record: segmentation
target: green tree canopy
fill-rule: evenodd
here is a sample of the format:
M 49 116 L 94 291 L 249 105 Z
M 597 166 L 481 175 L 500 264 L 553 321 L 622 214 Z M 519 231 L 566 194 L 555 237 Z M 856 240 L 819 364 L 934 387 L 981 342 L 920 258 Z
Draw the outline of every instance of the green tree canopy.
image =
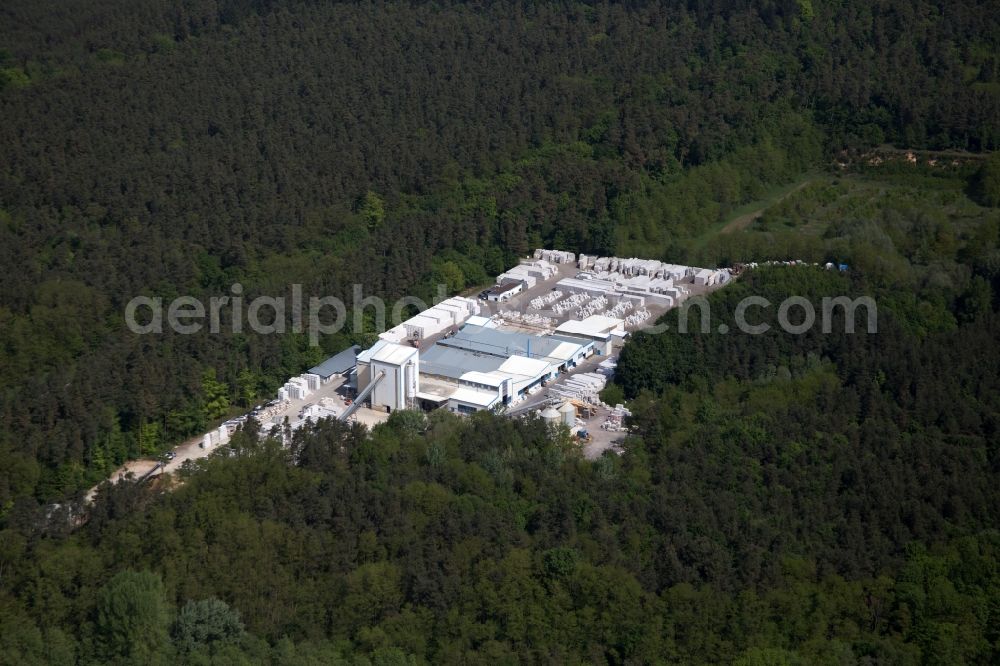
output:
M 100 656 L 109 662 L 131 664 L 148 664 L 159 663 L 164 660 L 168 641 L 168 628 L 170 620 L 170 610 L 166 600 L 162 582 L 158 575 L 147 571 L 137 571 L 126 570 L 115 575 L 99 592 L 96 613 L 97 648 Z

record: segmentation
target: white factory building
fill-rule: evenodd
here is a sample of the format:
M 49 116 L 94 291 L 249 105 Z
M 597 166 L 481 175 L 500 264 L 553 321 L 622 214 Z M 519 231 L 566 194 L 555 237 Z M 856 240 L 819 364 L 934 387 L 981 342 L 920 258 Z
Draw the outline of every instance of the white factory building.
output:
M 515 404 L 542 388 L 547 382 L 572 369 L 597 351 L 594 341 L 586 338 L 557 335 L 534 335 L 477 325 L 471 322 L 454 335 L 441 339 L 420 355 L 421 393 L 416 397 L 425 408 L 444 407 L 459 414 Z
M 353 362 L 358 401 L 382 412 L 408 408 L 445 409 L 458 413 L 507 408 L 540 391 L 563 373 L 570 372 L 591 355 L 608 356 L 627 335 L 626 326 L 636 326 L 650 316 L 645 305 L 675 306 L 685 299 L 693 285 L 714 285 L 728 281 L 729 272 L 670 264 L 654 260 L 591 256 L 541 249 L 497 277 L 496 285 L 479 296 L 485 300 L 503 302 L 552 280 L 551 292 L 567 296 L 576 313 L 568 320 L 533 328 L 526 318 L 518 325 L 481 315 L 479 302 L 458 296 L 445 300 L 384 333 L 371 348 L 328 361 L 285 387 L 288 393 L 299 394 Z M 565 381 L 581 384 L 573 389 L 577 394 L 591 385 L 587 381 L 607 380 L 599 373 L 583 373 Z M 548 390 L 559 392 L 564 381 Z
M 526 283 L 520 281 L 509 281 L 493 287 L 486 292 L 486 300 L 493 302 L 504 302 L 523 292 Z
M 414 347 L 380 340 L 372 347 L 357 356 L 357 387 L 359 396 L 365 393 L 370 393 L 371 408 L 382 411 L 392 411 L 414 407 L 420 385 L 419 372 L 419 351 Z
M 593 341 L 596 352 L 606 356 L 611 353 L 612 345 L 623 340 L 626 335 L 624 320 L 600 315 L 593 315 L 581 321 L 571 319 L 558 326 L 555 333 Z

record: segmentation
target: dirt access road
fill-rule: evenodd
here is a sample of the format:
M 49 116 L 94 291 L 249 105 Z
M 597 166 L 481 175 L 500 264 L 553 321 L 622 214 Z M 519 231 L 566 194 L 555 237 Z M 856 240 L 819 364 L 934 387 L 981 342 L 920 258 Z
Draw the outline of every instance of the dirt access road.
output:
M 767 209 L 779 203 L 808 185 L 815 182 L 816 178 L 810 178 L 799 183 L 791 189 L 772 199 L 766 201 L 752 211 L 737 217 L 730 221 L 720 230 L 719 234 L 727 234 L 742 230 L 746 228 L 765 213 Z
M 202 435 L 187 441 L 172 449 L 175 455 L 173 459 L 162 463 L 158 458 L 144 458 L 128 461 L 111 474 L 108 480 L 112 484 L 116 484 L 131 473 L 137 479 L 155 470 L 157 474 L 172 473 L 179 469 L 185 461 L 198 459 L 206 457 L 219 447 L 204 450 L 200 445 L 204 439 Z M 100 484 L 88 490 L 85 499 L 87 504 L 92 503 Z

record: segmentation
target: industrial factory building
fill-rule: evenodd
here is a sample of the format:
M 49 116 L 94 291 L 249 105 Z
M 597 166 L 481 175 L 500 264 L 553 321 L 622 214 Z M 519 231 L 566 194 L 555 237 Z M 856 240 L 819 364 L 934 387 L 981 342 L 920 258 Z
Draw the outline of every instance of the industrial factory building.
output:
M 355 368 L 357 361 L 357 355 L 361 350 L 361 346 L 354 345 L 329 358 L 323 362 L 309 370 L 308 373 L 318 376 L 322 384 L 325 384 L 335 377 L 344 375 Z
M 303 395 L 309 386 L 353 366 L 352 378 L 358 400 L 382 412 L 408 408 L 445 409 L 462 414 L 487 409 L 503 409 L 518 404 L 559 378 L 551 390 L 558 391 L 564 374 L 572 372 L 586 359 L 594 355 L 608 357 L 627 335 L 627 327 L 638 327 L 651 316 L 647 306 L 665 308 L 679 304 L 695 286 L 721 284 L 730 276 L 726 272 L 663 263 L 655 260 L 594 257 L 553 250 L 536 250 L 533 255 L 497 277 L 496 285 L 479 295 L 482 300 L 506 304 L 522 293 L 529 292 L 528 310 L 546 308 L 558 318 L 519 312 L 508 307 L 490 316 L 474 298 L 454 297 L 441 302 L 380 335 L 378 340 L 369 350 L 347 350 L 286 385 L 288 395 Z M 585 373 L 569 378 L 569 395 L 596 395 L 604 375 Z
M 523 399 L 563 372 L 568 371 L 595 352 L 593 341 L 552 335 L 538 336 L 477 326 L 467 325 L 456 335 L 442 339 L 421 355 L 420 374 L 441 386 L 451 386 L 455 390 L 447 395 L 441 390 L 436 396 L 427 394 L 420 396 L 430 403 L 440 404 L 447 398 L 449 410 L 463 413 L 513 404 Z

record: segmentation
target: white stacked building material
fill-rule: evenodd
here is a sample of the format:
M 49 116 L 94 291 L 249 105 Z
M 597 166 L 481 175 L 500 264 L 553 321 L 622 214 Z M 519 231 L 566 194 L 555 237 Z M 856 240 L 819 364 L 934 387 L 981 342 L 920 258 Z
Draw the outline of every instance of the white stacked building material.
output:
M 529 326 L 541 328 L 550 328 L 554 325 L 554 321 L 552 318 L 543 316 L 542 315 L 529 313 L 530 314 L 525 314 L 520 317 L 521 322 Z
M 616 318 L 620 318 L 627 312 L 633 309 L 634 305 L 630 300 L 623 299 L 612 308 L 602 313 L 606 316 Z
M 407 339 L 407 330 L 405 325 L 400 324 L 378 335 L 378 337 L 382 340 L 395 343 L 400 343 Z
M 557 301 L 564 296 L 564 292 L 558 290 L 554 290 L 546 294 L 537 297 L 531 300 L 529 304 L 529 309 L 541 309 Z
M 561 290 L 567 293 L 585 293 L 595 295 L 611 293 L 615 290 L 615 285 L 613 281 L 596 278 L 589 279 L 569 278 L 563 278 L 557 283 L 557 287 Z
M 678 305 L 689 297 L 689 292 L 687 288 L 679 285 L 667 290 L 666 294 L 673 299 L 673 304 Z
M 534 258 L 548 261 L 557 264 L 571 264 L 576 262 L 576 255 L 572 252 L 556 250 L 536 249 L 533 255 Z
M 439 334 L 453 326 L 460 326 L 472 316 L 478 315 L 481 311 L 479 303 L 473 299 L 457 296 L 447 299 L 423 311 L 406 321 L 380 334 L 379 338 L 385 341 L 398 344 L 408 340 L 416 340 L 421 341 L 429 337 Z
M 618 403 L 612 410 L 605 422 L 601 425 L 602 429 L 612 431 L 620 431 L 624 429 L 624 420 L 626 416 L 631 416 L 631 412 L 622 405 Z
M 448 324 L 434 317 L 418 315 L 404 322 L 403 326 L 406 332 L 405 339 L 414 340 L 422 340 L 441 333 L 448 328 Z
M 624 259 L 618 261 L 617 271 L 628 276 L 655 276 L 663 264 L 656 260 L 630 258 Z
M 589 293 L 595 295 L 604 295 L 616 302 L 625 299 L 631 300 L 636 307 L 644 307 L 648 304 L 669 307 L 677 305 L 688 296 L 688 291 L 676 283 L 693 281 L 701 285 L 724 284 L 730 276 L 728 271 L 704 269 L 663 263 L 655 260 L 611 257 L 589 257 L 582 254 L 580 266 L 592 272 L 573 278 L 565 278 L 558 282 L 559 289 L 569 293 Z
M 693 284 L 709 286 L 715 284 L 717 279 L 716 274 L 714 271 L 707 269 L 698 269 L 693 275 Z
M 574 308 L 578 307 L 590 298 L 588 294 L 580 292 L 582 293 L 575 293 L 562 301 L 556 303 L 552 306 L 552 310 L 557 314 L 561 314 Z
M 342 411 L 336 406 L 325 399 L 318 404 L 311 405 L 304 409 L 301 415 L 304 421 L 307 420 L 317 421 L 324 418 L 336 418 Z
M 635 327 L 641 325 L 651 317 L 651 313 L 644 308 L 629 315 L 625 318 L 626 327 Z
M 532 288 L 540 281 L 545 281 L 557 274 L 558 269 L 546 259 L 522 259 L 520 264 L 501 274 L 497 278 L 497 285 L 513 282 L 521 282 L 527 288 Z
M 306 380 L 300 377 L 295 377 L 287 381 L 283 388 L 284 388 L 288 399 L 293 400 L 301 400 L 306 398 L 311 393 Z
M 632 258 L 606 257 L 588 257 L 582 254 L 579 268 L 595 272 L 598 279 L 616 280 L 615 276 L 620 276 L 625 278 L 644 277 L 677 281 L 687 280 L 692 278 L 701 271 L 710 270 L 692 267 L 665 263 L 655 260 Z M 710 280 L 709 284 L 720 284 L 728 278 L 718 275 Z M 712 273 L 720 273 L 723 271 L 708 271 Z
M 520 312 L 511 310 L 500 310 L 498 314 L 501 320 L 517 322 L 522 319 L 522 315 Z
M 497 277 L 497 284 L 502 285 L 511 282 L 518 282 L 522 284 L 528 289 L 533 288 L 537 282 L 537 278 L 529 273 L 520 266 L 518 266 L 506 272 L 501 274 Z
M 466 311 L 458 306 L 444 303 L 441 303 L 433 307 L 435 310 L 439 311 L 447 316 L 448 323 L 453 326 L 459 326 L 467 319 L 468 315 Z
M 308 387 L 310 391 L 317 391 L 321 387 L 322 381 L 319 375 L 307 373 L 300 376 L 305 379 Z
M 459 296 L 453 296 L 441 302 L 440 305 L 450 305 L 458 307 L 466 312 L 466 318 L 480 314 L 481 310 L 481 306 L 475 299 Z
M 561 383 L 551 387 L 550 391 L 561 398 L 570 399 L 576 399 L 595 404 L 599 403 L 599 392 L 605 388 L 607 381 L 607 377 L 601 374 L 590 372 L 571 376 Z
M 602 295 L 589 301 L 578 309 L 576 313 L 576 318 L 582 320 L 604 309 L 608 304 L 608 299 Z
M 671 264 L 664 264 L 661 268 L 659 277 L 666 278 L 677 281 L 682 280 L 686 277 L 688 267 Z

